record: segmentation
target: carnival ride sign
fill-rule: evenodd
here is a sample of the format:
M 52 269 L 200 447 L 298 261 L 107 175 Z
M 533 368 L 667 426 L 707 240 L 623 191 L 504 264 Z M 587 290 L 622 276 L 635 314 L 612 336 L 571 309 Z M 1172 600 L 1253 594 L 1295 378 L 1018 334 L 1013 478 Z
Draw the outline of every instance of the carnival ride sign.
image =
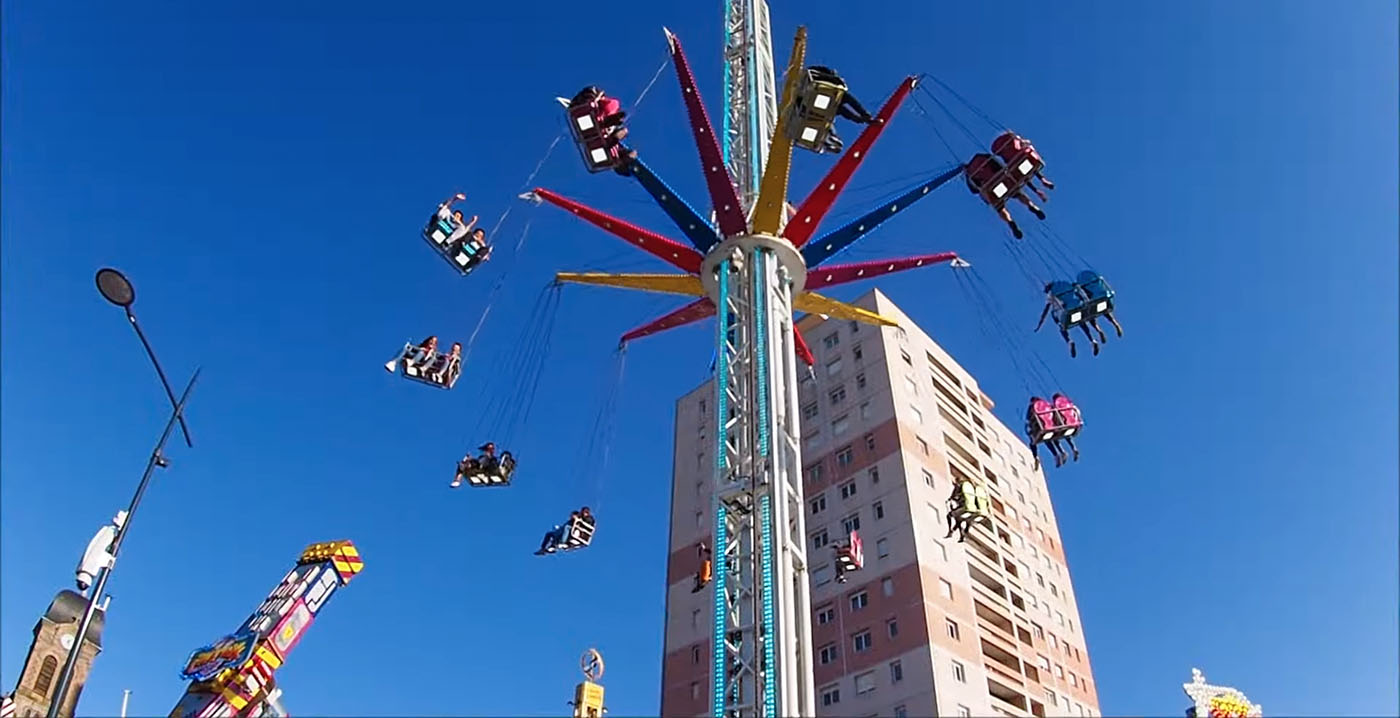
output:
M 227 636 L 212 644 L 197 650 L 191 655 L 181 673 L 182 678 L 198 681 L 206 681 L 211 680 L 224 670 L 236 668 L 249 659 L 256 645 L 259 636 L 250 632 L 243 632 Z

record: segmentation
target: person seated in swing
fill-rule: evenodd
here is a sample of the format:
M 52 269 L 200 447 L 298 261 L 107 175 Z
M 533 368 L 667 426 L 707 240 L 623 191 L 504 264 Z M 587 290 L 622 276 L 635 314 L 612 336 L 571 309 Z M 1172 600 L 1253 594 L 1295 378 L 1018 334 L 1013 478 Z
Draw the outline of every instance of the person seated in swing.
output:
M 1014 165 L 1017 161 L 1028 158 L 1033 161 L 1036 167 L 1031 177 L 1027 178 L 1026 185 L 1043 201 L 1048 201 L 1048 196 L 1033 184 L 1032 178 L 1037 179 L 1049 190 L 1054 190 L 1054 183 L 1045 178 L 1042 172 L 1044 164 L 1043 160 L 1030 142 L 1014 132 L 1007 130 L 993 140 L 990 146 L 992 152 L 1002 159 L 1008 167 Z
M 704 589 L 712 579 L 713 575 L 713 569 L 712 552 L 706 543 L 702 541 L 699 545 L 697 549 L 701 564 L 695 576 L 695 582 L 691 593 L 697 593 Z
M 969 481 L 955 481 L 946 503 L 948 510 L 946 514 L 946 521 L 948 528 L 945 538 L 951 538 L 955 532 L 959 534 L 958 543 L 965 542 L 970 528 L 971 510 L 969 506 L 975 506 L 975 494 Z
M 464 193 L 456 193 L 451 197 L 443 201 L 438 207 L 435 213 L 438 218 L 446 222 L 451 222 L 453 213 L 450 207 L 457 201 L 463 201 L 466 199 Z
M 430 336 L 417 346 L 406 359 L 409 364 L 416 365 L 420 365 L 436 356 L 437 352 L 438 340 L 436 336 Z
M 1106 336 L 1097 325 L 1096 321 L 1099 316 L 1105 317 L 1114 327 L 1119 338 L 1123 336 L 1123 329 L 1114 316 L 1113 300 L 1115 293 L 1105 280 L 1103 276 L 1091 270 L 1085 270 L 1078 273 L 1075 284 L 1083 293 L 1091 310 L 1091 317 L 1090 323 L 1099 334 L 1102 341 L 1106 342 Z M 1101 310 L 1099 304 L 1105 305 Z
M 425 373 L 429 374 L 435 382 L 449 385 L 460 370 L 462 347 L 461 342 L 457 342 L 452 345 L 450 353 L 445 355 L 439 355 Z
M 468 232 L 454 233 L 455 239 L 450 240 L 446 246 L 446 251 L 449 256 L 454 256 L 459 252 L 465 253 L 468 257 L 466 268 L 470 268 L 483 261 L 489 259 L 490 249 L 485 240 L 486 234 L 484 228 L 474 227 Z M 477 218 L 473 217 L 471 224 L 475 224 Z
M 576 510 L 571 512 L 569 520 L 555 527 L 544 535 L 540 547 L 535 553 L 535 555 L 545 555 L 549 553 L 553 553 L 560 545 L 564 543 L 566 533 L 573 524 L 580 516 L 580 512 Z
M 1071 327 L 1077 324 L 1091 341 L 1092 353 L 1096 356 L 1099 352 L 1099 342 L 1095 340 L 1084 318 L 1086 310 L 1084 293 L 1075 285 L 1067 282 L 1057 280 L 1046 284 L 1044 289 L 1047 301 L 1034 331 L 1039 331 L 1047 315 L 1051 315 L 1058 327 L 1061 335 L 1068 345 L 1071 357 L 1077 356 L 1077 349 L 1068 332 Z
M 852 531 L 847 541 L 843 542 L 836 542 L 832 544 L 837 583 L 843 583 L 847 582 L 846 573 L 859 570 L 863 567 L 863 553 L 858 532 Z
M 1062 466 L 1066 460 L 1066 455 L 1058 440 L 1053 432 L 1060 426 L 1052 404 L 1041 397 L 1032 396 L 1029 402 L 1026 414 L 1026 429 L 1033 456 L 1033 467 L 1039 469 L 1041 464 L 1038 448 L 1043 444 L 1048 447 L 1054 459 L 1056 468 Z
M 1082 419 L 1077 406 L 1062 393 L 1054 393 L 1050 402 L 1053 409 L 1056 425 L 1064 430 L 1063 439 L 1073 453 L 1073 461 L 1079 461 L 1079 452 L 1072 436 L 1082 427 Z
M 1023 233 L 1006 207 L 1006 200 L 1014 198 L 1023 203 L 1040 220 L 1045 220 L 1045 213 L 1025 196 L 1024 192 L 1018 188 L 1004 196 L 996 197 L 991 194 L 991 185 L 1001 177 L 1004 167 L 995 157 L 986 153 L 980 153 L 973 156 L 964 166 L 964 173 L 967 186 L 972 193 L 980 196 L 992 206 L 1011 230 L 1016 239 L 1023 239 Z

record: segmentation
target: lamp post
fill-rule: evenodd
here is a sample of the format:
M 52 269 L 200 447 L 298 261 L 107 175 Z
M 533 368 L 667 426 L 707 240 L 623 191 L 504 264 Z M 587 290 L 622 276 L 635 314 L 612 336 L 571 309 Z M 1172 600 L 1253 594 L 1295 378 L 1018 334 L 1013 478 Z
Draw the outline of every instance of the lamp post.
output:
M 192 445 L 183 415 L 184 406 L 200 374 L 197 368 L 177 400 L 151 347 L 140 328 L 130 306 L 134 303 L 134 289 L 128 280 L 117 270 L 105 268 L 96 274 L 97 287 L 104 298 L 113 304 L 122 307 L 154 365 L 172 405 L 172 413 L 157 444 L 151 454 L 144 472 L 128 507 L 125 519 L 116 530 L 110 549 L 111 559 L 98 572 L 74 641 L 58 679 L 46 718 L 57 718 L 67 695 L 79 655 L 118 554 L 155 469 L 169 467 L 169 462 L 162 452 L 177 422 L 181 425 L 188 446 Z

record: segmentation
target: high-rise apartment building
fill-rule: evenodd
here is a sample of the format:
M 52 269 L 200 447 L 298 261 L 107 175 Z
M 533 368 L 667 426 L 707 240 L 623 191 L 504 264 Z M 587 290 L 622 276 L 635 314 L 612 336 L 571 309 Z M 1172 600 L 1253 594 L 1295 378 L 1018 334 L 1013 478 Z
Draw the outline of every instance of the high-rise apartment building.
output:
M 1027 444 L 991 414 L 993 404 L 971 376 L 881 293 L 872 290 L 854 304 L 900 321 L 900 328 L 881 328 L 809 315 L 799 324 L 816 357 L 815 375 L 801 382 L 804 479 L 813 614 L 811 619 L 818 714 L 829 716 L 1099 716 L 1098 702 L 1076 602 L 1043 473 L 1034 469 Z M 661 712 L 667 716 L 699 716 L 710 712 L 712 591 L 693 592 L 701 542 L 710 545 L 712 530 L 711 492 L 715 426 L 713 383 L 704 384 L 677 401 Z M 946 503 L 956 478 L 981 480 L 991 496 L 993 528 L 977 527 L 965 544 L 946 537 Z M 857 529 L 864 544 L 864 569 L 835 582 L 832 544 L 843 539 Z

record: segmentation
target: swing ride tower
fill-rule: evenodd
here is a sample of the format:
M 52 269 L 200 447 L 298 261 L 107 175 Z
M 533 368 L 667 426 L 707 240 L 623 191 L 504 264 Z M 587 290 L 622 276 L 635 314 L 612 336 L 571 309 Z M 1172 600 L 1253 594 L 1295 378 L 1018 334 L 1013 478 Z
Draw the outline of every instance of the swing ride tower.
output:
M 637 156 L 621 160 L 628 174 L 648 192 L 689 241 L 689 246 L 539 187 L 528 198 L 550 202 L 682 270 L 684 274 L 559 273 L 559 281 L 654 291 L 696 297 L 691 303 L 623 335 L 625 342 L 712 316 L 716 316 L 715 419 L 712 507 L 713 555 L 710 716 L 729 718 L 815 715 L 809 570 L 803 509 L 797 360 L 812 357 L 793 321 L 798 311 L 886 326 L 896 323 L 869 311 L 816 294 L 813 290 L 955 259 L 953 252 L 828 266 L 825 261 L 962 171 L 960 167 L 949 169 L 898 198 L 813 241 L 814 232 L 918 80 L 907 76 L 815 189 L 796 209 L 786 198 L 793 143 L 788 125 L 805 70 L 806 30 L 797 29 L 780 101 L 775 92 L 772 46 L 766 0 L 727 0 L 725 7 L 725 104 L 722 130 L 717 138 L 677 35 L 665 32 L 712 205 L 711 219 L 705 219 Z

